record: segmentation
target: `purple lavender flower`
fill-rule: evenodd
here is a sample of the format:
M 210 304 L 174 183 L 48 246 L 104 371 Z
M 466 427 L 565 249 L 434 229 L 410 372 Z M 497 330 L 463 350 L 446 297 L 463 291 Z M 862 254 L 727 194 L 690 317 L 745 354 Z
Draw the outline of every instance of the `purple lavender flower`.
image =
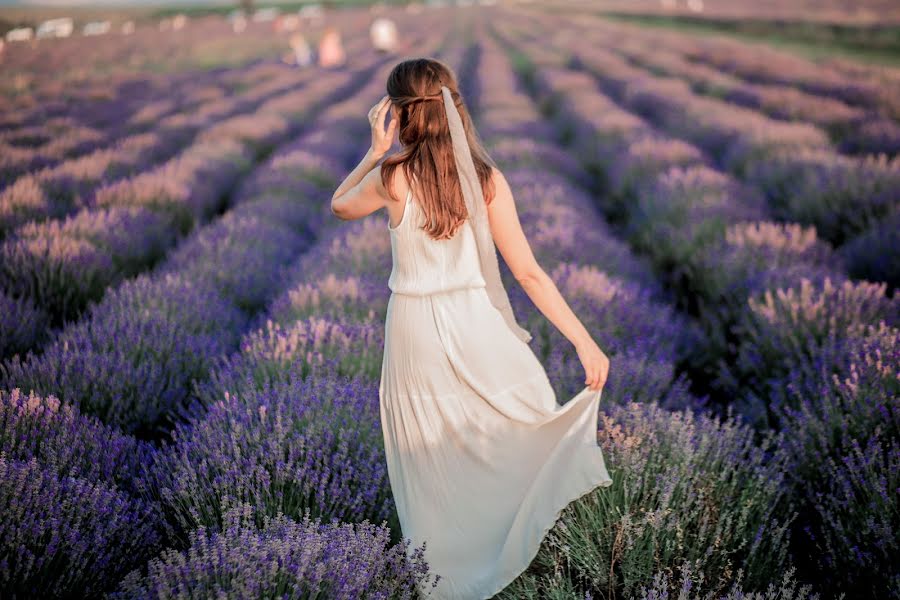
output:
M 722 364 L 718 384 L 738 391 L 744 402 L 757 407 L 756 413 L 765 412 L 770 416 L 789 400 L 783 379 L 792 373 L 805 373 L 812 377 L 821 372 L 834 372 L 843 376 L 847 375 L 845 359 L 840 352 L 832 353 L 827 349 L 840 346 L 843 340 L 857 336 L 862 328 L 884 321 L 890 327 L 900 326 L 900 298 L 885 297 L 886 284 L 858 283 L 826 277 L 821 283 L 802 277 L 799 285 L 767 290 L 762 295 L 748 298 L 749 309 L 742 313 L 736 328 L 738 342 L 736 359 L 730 364 Z
M 309 240 L 286 226 L 255 215 L 237 215 L 229 213 L 181 245 L 168 259 L 160 272 L 177 274 L 191 280 L 207 282 L 220 290 L 223 296 L 247 312 L 254 312 L 263 307 L 282 281 L 281 270 L 309 244 Z
M 40 465 L 37 459 L 17 460 L 0 453 L 0 556 L 0 583 L 6 592 L 23 597 L 82 597 L 99 595 L 112 587 L 129 571 L 139 566 L 160 549 L 159 512 L 155 506 L 134 498 L 107 484 L 59 474 Z
M 190 533 L 190 548 L 186 551 L 167 550 L 149 562 L 146 576 L 139 569 L 129 573 L 110 597 L 118 600 L 144 598 L 150 595 L 176 595 L 185 588 L 202 595 L 230 594 L 239 597 L 276 597 L 290 599 L 325 597 L 341 600 L 400 598 L 410 600 L 437 584 L 439 576 L 430 573 L 424 555 L 425 545 L 413 549 L 407 539 L 391 546 L 390 531 L 382 525 L 376 526 L 367 521 L 357 524 L 335 522 L 325 523 L 306 514 L 296 521 L 282 515 L 272 518 L 264 516 L 261 528 L 256 523 L 259 516 L 248 504 L 236 505 L 224 513 L 225 526 L 222 531 L 211 531 L 203 526 Z
M 205 377 L 215 358 L 235 347 L 246 317 L 209 287 L 172 275 L 153 280 L 143 274 L 109 293 L 91 311 L 86 319 L 65 329 L 41 355 L 28 354 L 23 360 L 17 356 L 0 366 L 0 379 L 5 389 L 33 390 L 42 395 L 52 394 L 84 411 L 131 432 L 151 429 L 186 400 L 192 379 Z
M 23 353 L 40 345 L 48 334 L 49 323 L 48 315 L 33 305 L 30 300 L 23 298 L 13 298 L 0 290 L 0 360 L 19 353 Z
M 0 450 L 8 459 L 27 460 L 34 456 L 43 467 L 52 469 L 61 477 L 74 476 L 93 482 L 101 482 L 133 492 L 140 488 L 136 482 L 156 451 L 150 444 L 138 440 L 104 424 L 94 417 L 80 414 L 75 407 L 61 403 L 54 395 L 42 397 L 32 393 L 27 395 L 17 388 L 9 392 L 0 391 Z
M 251 503 L 259 514 L 274 516 L 279 513 L 298 518 L 306 511 L 323 520 L 338 518 L 345 522 L 392 519 L 394 507 L 389 490 L 379 416 L 378 386 L 375 382 L 318 375 L 301 379 L 298 370 L 279 383 L 225 392 L 209 405 L 204 415 L 188 424 L 175 427 L 172 445 L 157 455 L 153 486 L 175 530 L 186 532 L 198 526 L 221 527 L 223 497 Z

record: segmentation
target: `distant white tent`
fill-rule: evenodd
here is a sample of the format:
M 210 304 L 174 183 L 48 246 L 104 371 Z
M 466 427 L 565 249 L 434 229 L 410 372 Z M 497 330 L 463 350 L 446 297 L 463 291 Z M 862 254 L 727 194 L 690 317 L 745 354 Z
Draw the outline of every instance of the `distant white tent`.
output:
M 315 3 L 302 6 L 297 12 L 300 17 L 311 23 L 318 21 L 324 16 L 324 10 L 321 4 Z
M 105 21 L 98 21 L 86 23 L 83 27 L 82 34 L 86 36 L 90 36 L 105 35 L 111 30 L 111 22 L 107 20 Z
M 42 22 L 38 27 L 35 35 L 38 39 L 53 38 L 62 38 L 70 36 L 74 30 L 74 23 L 72 18 L 66 17 L 61 18 L 50 19 Z
M 34 32 L 31 27 L 20 27 L 8 31 L 5 36 L 5 40 L 8 42 L 18 42 L 31 40 L 33 38 Z

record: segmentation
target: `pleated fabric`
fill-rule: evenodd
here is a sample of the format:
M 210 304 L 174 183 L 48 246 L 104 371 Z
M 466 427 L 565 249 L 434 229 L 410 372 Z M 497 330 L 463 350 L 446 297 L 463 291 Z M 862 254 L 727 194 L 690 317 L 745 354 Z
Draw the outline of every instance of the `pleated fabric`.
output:
M 425 220 L 410 191 L 400 223 L 390 230 L 393 259 L 379 394 L 381 418 L 389 477 L 404 537 L 411 541 L 410 551 L 424 542 L 430 571 L 442 577 L 437 587 L 420 590 L 424 597 L 436 599 L 488 599 L 503 589 L 530 565 L 546 533 L 552 528 L 563 509 L 573 500 L 612 482 L 596 439 L 600 392 L 586 388 L 560 406 L 544 369 L 528 344 L 515 335 L 488 297 L 471 228 L 464 225 L 450 240 L 433 240 L 420 227 Z

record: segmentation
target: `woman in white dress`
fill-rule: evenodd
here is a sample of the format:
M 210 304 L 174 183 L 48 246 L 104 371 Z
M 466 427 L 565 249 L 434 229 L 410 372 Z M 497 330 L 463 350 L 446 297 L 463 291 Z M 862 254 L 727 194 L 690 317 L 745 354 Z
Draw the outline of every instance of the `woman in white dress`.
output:
M 334 192 L 331 209 L 338 218 L 352 221 L 386 207 L 393 260 L 380 387 L 380 408 L 389 477 L 403 534 L 416 547 L 424 542 L 430 571 L 439 576 L 436 588 L 420 591 L 429 598 L 478 600 L 492 597 L 530 566 L 544 537 L 568 503 L 612 481 L 596 438 L 600 395 L 608 375 L 609 361 L 535 259 L 521 228 L 509 184 L 481 147 L 451 69 L 440 61 L 425 58 L 403 61 L 392 70 L 387 83 L 387 95 L 369 111 L 373 142 L 365 157 Z M 585 389 L 560 406 L 542 365 L 528 344 L 531 335 L 517 324 L 499 274 L 496 247 L 536 307 L 573 344 L 585 370 Z M 396 132 L 402 149 L 377 164 L 391 148 Z M 386 129 L 384 122 L 389 108 L 392 117 Z

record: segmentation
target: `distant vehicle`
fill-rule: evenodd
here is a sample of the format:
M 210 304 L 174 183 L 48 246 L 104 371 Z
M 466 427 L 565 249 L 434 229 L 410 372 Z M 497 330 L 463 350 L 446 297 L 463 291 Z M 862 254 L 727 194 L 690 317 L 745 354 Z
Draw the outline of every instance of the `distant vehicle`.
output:
M 16 42 L 27 41 L 33 38 L 34 30 L 30 27 L 20 27 L 8 31 L 5 36 L 5 40 L 8 42 Z
M 280 13 L 280 9 L 276 7 L 271 7 L 267 8 L 261 8 L 255 11 L 252 17 L 252 22 L 266 22 L 274 20 Z
M 74 30 L 74 23 L 72 18 L 65 17 L 61 18 L 50 19 L 42 22 L 38 27 L 35 35 L 38 39 L 53 38 L 62 38 L 70 36 Z
M 92 36 L 105 35 L 111 30 L 111 22 L 107 20 L 105 21 L 98 21 L 86 23 L 83 27 L 82 34 L 86 36 Z
M 323 7 L 319 4 L 311 4 L 303 6 L 299 9 L 297 14 L 301 17 L 311 20 L 315 20 L 321 18 L 324 13 Z
M 241 10 L 234 10 L 228 15 L 227 19 L 230 23 L 234 32 L 239 33 L 243 32 L 247 27 L 247 19 L 244 12 Z

